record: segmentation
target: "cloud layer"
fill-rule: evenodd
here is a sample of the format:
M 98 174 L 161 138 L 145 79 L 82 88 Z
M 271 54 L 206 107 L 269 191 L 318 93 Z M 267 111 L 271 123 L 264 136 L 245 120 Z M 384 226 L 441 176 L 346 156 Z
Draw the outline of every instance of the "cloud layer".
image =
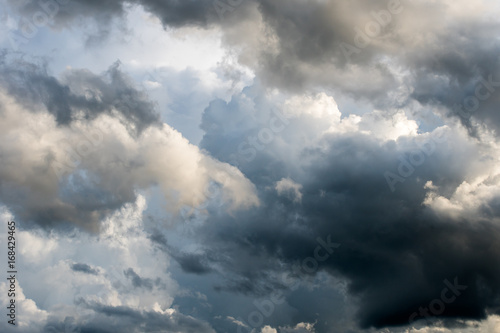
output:
M 1 1 L 6 9 L 0 23 L 11 30 L 0 36 L 0 200 L 3 220 L 14 219 L 19 222 L 20 256 L 25 275 L 19 281 L 19 301 L 21 330 L 88 332 L 240 332 L 263 333 L 308 332 L 497 332 L 500 302 L 500 222 L 499 115 L 498 5 L 493 1 L 335 0 L 151 1 Z M 112 62 L 98 65 L 105 71 L 90 70 L 99 54 Z M 206 50 L 206 41 L 214 41 L 213 54 Z M 29 27 L 36 27 L 36 35 L 27 36 Z

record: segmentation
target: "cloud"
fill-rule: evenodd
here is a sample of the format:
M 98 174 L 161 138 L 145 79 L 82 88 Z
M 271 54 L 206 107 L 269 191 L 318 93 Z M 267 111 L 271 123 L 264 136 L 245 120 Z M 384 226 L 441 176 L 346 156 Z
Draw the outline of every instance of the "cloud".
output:
M 287 333 L 306 333 L 310 332 L 313 333 L 315 332 L 314 328 L 314 324 L 308 323 L 298 323 L 294 328 L 290 327 L 284 328 L 286 327 L 281 328 L 280 326 L 280 332 Z
M 358 121 L 349 123 L 347 118 L 333 117 L 327 112 L 316 114 L 305 109 L 287 117 L 288 125 L 250 161 L 240 160 L 239 168 L 257 186 L 263 205 L 249 212 L 232 216 L 214 212 L 194 239 L 208 249 L 232 254 L 222 260 L 212 256 L 213 265 L 222 265 L 229 290 L 258 297 L 270 292 L 266 287 L 272 285 L 272 290 L 287 289 L 278 277 L 280 271 L 292 270 L 314 252 L 316 238 L 331 235 L 332 242 L 341 243 L 341 248 L 317 269 L 347 282 L 347 291 L 358 310 L 357 319 L 361 328 L 407 325 L 411 314 L 440 295 L 444 280 L 456 277 L 469 288 L 460 298 L 447 306 L 441 316 L 482 320 L 496 307 L 498 272 L 490 263 L 498 261 L 498 249 L 494 244 L 499 232 L 495 211 L 483 206 L 487 202 L 496 203 L 496 170 L 494 166 L 496 145 L 488 132 L 483 133 L 478 144 L 457 122 L 443 118 L 446 124 L 427 133 L 419 133 L 410 113 L 394 113 L 393 117 L 374 110 L 358 117 Z M 201 145 L 221 160 L 231 162 L 231 155 L 238 151 L 237 145 L 266 125 L 274 106 L 282 104 L 282 96 L 264 97 L 253 86 L 226 104 L 213 103 L 205 112 L 203 127 L 208 131 Z M 458 200 L 458 193 L 470 193 L 478 198 L 463 197 L 457 207 L 476 206 L 489 213 L 478 216 L 475 209 L 470 214 L 475 220 L 458 214 L 438 214 L 429 196 L 432 191 L 426 184 L 430 180 L 444 196 Z M 386 170 L 397 170 L 402 156 L 406 160 L 418 153 L 422 154 L 411 174 L 406 176 L 393 194 L 383 176 Z M 298 183 L 301 187 L 301 206 L 281 200 L 277 185 L 284 191 L 285 187 L 294 193 Z M 300 320 L 311 320 L 309 309 L 296 304 Z M 484 192 L 462 185 L 464 180 L 484 188 Z M 328 325 L 318 321 L 316 330 L 327 331 Z M 318 98 L 315 107 L 320 108 L 325 98 Z M 300 123 L 300 139 L 293 135 L 299 128 Z M 478 242 L 486 242 L 488 251 Z M 239 117 L 246 119 L 244 123 L 238 121 Z M 422 150 L 424 141 L 427 153 Z M 289 176 L 294 182 L 286 181 Z
M 174 298 L 180 291 L 177 284 L 170 276 L 168 270 L 170 259 L 161 252 L 156 251 L 145 230 L 141 215 L 146 208 L 144 197 L 139 196 L 136 203 L 127 205 L 104 222 L 104 226 L 99 236 L 76 230 L 70 238 L 66 232 L 45 233 L 34 230 L 23 231 L 18 243 L 24 248 L 29 249 L 38 245 L 27 242 L 29 234 L 33 234 L 45 241 L 56 243 L 58 251 L 35 262 L 27 262 L 23 256 L 18 257 L 17 271 L 24 273 L 19 275 L 16 287 L 16 300 L 19 324 L 14 330 L 22 332 L 83 332 L 87 330 L 101 332 L 113 332 L 119 329 L 124 332 L 169 332 L 173 331 L 188 332 L 215 332 L 208 323 L 184 314 L 172 307 Z M 3 206 L 0 211 L 1 219 L 11 219 L 13 215 Z M 3 320 L 1 326 L 3 331 L 10 332 L 10 326 Z M 0 302 L 3 307 L 8 302 L 8 298 L 3 298 Z M 5 228 L 0 234 L 4 240 L 7 236 Z M 6 283 L 1 283 L 0 288 L 6 292 Z M 123 267 L 130 267 L 124 271 Z
M 175 260 L 179 263 L 183 271 L 188 273 L 203 274 L 209 273 L 212 269 L 206 264 L 206 260 L 203 255 L 189 254 L 180 254 L 178 255 L 174 255 Z
M 162 188 L 166 203 L 165 207 L 176 212 L 184 205 L 196 206 L 209 199 L 208 187 L 213 182 L 220 185 L 222 199 L 228 203 L 228 210 L 259 204 L 252 185 L 237 169 L 214 160 L 204 154 L 169 126 L 156 121 L 152 123 L 144 122 L 136 113 L 145 114 L 150 111 L 141 111 L 140 93 L 129 86 L 124 93 L 113 94 L 110 103 L 106 102 L 106 95 L 111 89 L 98 79 L 94 78 L 99 83 L 90 96 L 86 95 L 91 87 L 84 84 L 77 91 L 67 85 L 62 91 L 74 91 L 77 100 L 89 98 L 94 110 L 110 108 L 104 113 L 89 113 L 85 103 L 72 106 L 75 120 L 60 123 L 48 104 L 37 103 L 21 91 L 8 89 L 2 92 L 1 124 L 3 143 L 0 147 L 3 157 L 0 172 L 2 179 L 0 190 L 0 199 L 13 209 L 18 219 L 44 226 L 52 226 L 69 223 L 93 231 L 99 230 L 99 221 L 125 204 L 134 201 L 138 190 L 158 185 Z M 90 75 L 78 71 L 71 71 L 66 75 L 73 78 L 73 86 Z M 47 99 L 56 98 L 50 90 L 43 94 Z M 130 131 L 141 127 L 141 132 Z M 123 75 L 115 72 L 118 77 Z
M 215 332 L 208 324 L 192 317 L 181 314 L 174 309 L 150 311 L 138 311 L 126 306 L 109 306 L 96 303 L 86 304 L 84 305 L 93 310 L 96 314 L 92 322 L 87 322 L 81 325 L 79 329 L 84 331 L 97 330 L 104 332 L 114 332 L 117 328 L 124 332 L 138 332 L 138 328 L 143 332 L 170 332 L 174 331 L 211 333 Z
M 139 134 L 146 128 L 152 125 L 161 126 L 159 115 L 153 102 L 148 99 L 146 94 L 136 89 L 130 79 L 120 71 L 120 62 L 115 62 L 104 75 L 96 75 L 86 70 L 68 70 L 60 81 L 47 73 L 46 67 L 18 60 L 12 62 L 7 59 L 7 64 L 4 63 L 1 69 L 2 74 L 2 84 L 10 96 L 17 98 L 19 102 L 36 110 L 40 109 L 40 104 L 44 105 L 47 111 L 54 116 L 58 125 L 70 125 L 72 121 L 80 119 L 93 120 L 101 114 L 116 115 L 133 134 Z
M 13 327 L 17 329 L 21 332 L 32 332 L 39 328 L 48 317 L 48 312 L 42 309 L 31 299 L 25 296 L 22 286 L 16 280 L 15 295 L 13 298 L 3 297 L 0 303 L 4 309 L 10 306 L 9 300 L 14 299 L 15 301 L 15 310 L 17 315 L 14 322 L 16 326 L 13 326 L 7 322 L 7 320 L 3 320 L 0 324 L 0 328 L 4 331 L 9 332 Z M 3 281 L 0 285 L 0 291 L 5 295 L 9 294 L 9 284 Z M 21 313 L 23 314 L 22 318 L 18 315 Z
M 279 196 L 280 195 L 287 196 L 295 202 L 300 202 L 302 198 L 302 194 L 299 190 L 303 187 L 301 185 L 296 183 L 292 180 L 288 178 L 282 178 L 280 181 L 276 182 L 276 186 L 275 188 Z
M 99 273 L 98 270 L 97 270 L 93 268 L 89 265 L 81 263 L 76 263 L 72 265 L 71 264 L 71 269 L 76 272 L 80 272 L 88 274 L 96 275 Z
M 273 1 L 262 0 L 244 2 L 222 20 L 217 17 L 212 2 L 197 1 L 181 5 L 170 1 L 161 3 L 146 1 L 136 2 L 160 18 L 166 27 L 196 26 L 208 29 L 221 29 L 227 49 L 237 50 L 239 61 L 253 69 L 262 82 L 270 86 L 295 91 L 320 86 L 352 96 L 356 99 L 364 99 L 378 107 L 396 105 L 393 96 L 404 82 L 412 82 L 412 89 L 400 103 L 404 105 L 416 100 L 423 104 L 444 106 L 444 113 L 457 117 L 474 132 L 473 125 L 459 114 L 456 105 L 462 103 L 474 90 L 476 84 L 492 75 L 494 82 L 498 82 L 498 62 L 495 56 L 499 47 L 494 35 L 499 23 L 489 19 L 499 10 L 488 0 L 478 1 L 472 9 L 466 1 L 437 3 L 430 1 L 373 1 L 359 0 L 347 3 L 340 1 Z M 481 101 L 479 108 L 473 112 L 473 117 L 481 122 L 492 122 L 498 129 L 498 120 L 493 108 L 498 99 L 498 89 L 494 89 L 487 101 Z M 115 4 L 115 8 L 107 6 L 105 12 L 121 15 L 123 6 Z M 83 6 L 91 11 L 94 5 L 90 3 L 75 2 L 75 8 Z M 358 50 L 347 57 L 344 48 L 348 45 Z M 248 29 L 255 25 L 260 29 Z
M 0 200 L 24 226 L 19 235 L 29 246 L 19 250 L 28 271 L 45 281 L 40 288 L 32 275 L 24 274 L 23 291 L 35 304 L 41 320 L 31 324 L 34 330 L 66 330 L 80 327 L 84 331 L 227 331 L 238 328 L 268 333 L 294 332 L 377 331 L 465 332 L 496 329 L 500 295 L 499 248 L 498 103 L 498 5 L 493 1 L 381 1 L 266 0 L 244 1 L 219 17 L 212 1 L 73 1 L 60 7 L 49 28 L 67 32 L 80 29 L 86 51 L 101 45 L 107 58 L 116 55 L 104 46 L 132 11 L 152 22 L 161 21 L 165 36 L 182 39 L 193 32 L 215 42 L 217 55 L 202 65 L 205 75 L 186 67 L 200 54 L 196 37 L 188 53 L 165 58 L 130 56 L 128 62 L 152 96 L 163 96 L 158 106 L 136 86 L 118 61 L 101 74 L 70 68 L 55 77 L 45 65 L 11 60 L 18 55 L 4 53 L 1 60 L 0 99 Z M 468 287 L 435 318 L 427 320 L 420 310 L 439 304 L 446 286 L 446 280 Z M 12 12 L 29 19 L 41 8 L 37 2 L 12 3 L 3 21 L 12 26 Z M 323 243 L 342 244 L 327 259 L 317 261 Z M 177 130 L 199 137 L 197 118 L 202 111 L 200 147 L 188 142 Z M 201 82 L 216 82 L 214 94 L 191 88 Z M 159 68 L 163 76 L 144 80 L 143 68 Z M 269 294 L 281 293 L 284 302 L 269 309 Z M 167 45 L 176 51 L 176 44 L 155 44 L 156 34 L 146 43 L 164 46 L 150 53 L 162 54 Z M 249 318 L 257 310 L 264 314 L 260 325 L 251 326 Z M 300 277 L 298 285 L 290 285 L 282 276 Z M 94 237 L 73 229 L 74 225 L 95 232 Z M 256 77 L 253 83 L 239 90 L 248 77 Z M 73 62 L 60 57 L 59 69 Z M 171 64 L 184 72 L 165 70 Z M 196 298 L 195 289 L 208 296 Z M 315 257 L 317 268 L 307 267 Z
M 494 112 L 498 97 L 497 87 L 466 117 L 461 116 L 458 108 L 474 91 L 476 85 L 491 76 L 498 83 L 498 62 L 495 56 L 499 47 L 494 34 L 499 24 L 491 19 L 499 9 L 489 0 L 478 1 L 473 8 L 464 0 L 458 2 L 358 0 L 347 3 L 340 1 L 248 1 L 231 5 L 225 19 L 220 18 L 212 1 L 177 2 L 173 1 L 160 2 L 143 0 L 130 2 L 120 1 L 101 3 L 73 1 L 61 7 L 54 19 L 55 26 L 69 26 L 79 15 L 93 20 L 105 31 L 113 18 L 123 18 L 129 4 L 140 6 L 160 19 L 167 30 L 171 28 L 194 27 L 221 31 L 226 48 L 236 52 L 240 63 L 249 66 L 266 85 L 295 92 L 320 86 L 330 90 L 365 100 L 379 108 L 417 102 L 434 107 L 439 106 L 445 108 L 441 112 L 458 118 L 474 134 L 476 126 L 469 120 L 470 116 L 482 123 L 487 121 L 498 129 L 498 118 Z M 10 5 L 27 17 L 40 10 L 37 4 L 30 2 L 23 5 Z M 411 89 L 398 102 L 393 98 L 404 82 L 411 82 Z M 259 29 L 248 29 L 256 25 Z

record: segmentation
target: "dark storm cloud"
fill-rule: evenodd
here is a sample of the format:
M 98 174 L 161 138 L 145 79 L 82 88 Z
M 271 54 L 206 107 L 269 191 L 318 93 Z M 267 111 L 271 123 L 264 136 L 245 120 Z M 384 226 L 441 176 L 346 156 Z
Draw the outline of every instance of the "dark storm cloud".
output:
M 265 21 L 269 24 L 279 41 L 279 49 L 277 53 L 272 53 L 262 49 L 260 64 L 258 71 L 260 78 L 274 85 L 294 90 L 308 89 L 320 85 L 343 90 L 356 96 L 368 98 L 372 101 L 385 95 L 385 91 L 395 88 L 395 82 L 385 65 L 373 58 L 382 53 L 370 44 L 354 57 L 346 58 L 341 47 L 342 43 L 352 45 L 357 35 L 355 31 L 356 27 L 363 29 L 365 23 L 371 20 L 369 13 L 374 10 L 386 10 L 387 1 L 352 1 L 348 2 L 336 1 L 265 1 L 259 1 L 259 8 Z M 363 81 L 354 76 L 340 78 L 350 71 L 347 66 L 352 63 L 363 68 Z M 352 82 L 343 82 L 348 79 Z M 393 22 L 397 21 L 395 16 Z
M 76 272 L 80 272 L 93 275 L 97 275 L 99 274 L 98 270 L 95 269 L 90 266 L 90 265 L 82 263 L 75 263 L 71 265 L 71 269 Z
M 45 65 L 40 65 L 14 59 L 8 54 L 4 54 L 0 68 L 2 76 L 0 80 L 1 84 L 13 96 L 26 105 L 42 103 L 46 106 L 48 111 L 54 115 L 59 125 L 68 125 L 78 116 L 89 120 L 95 119 L 99 114 L 111 114 L 115 109 L 122 114 L 126 125 L 132 133 L 140 134 L 147 127 L 160 124 L 159 115 L 153 102 L 149 100 L 146 94 L 136 89 L 129 78 L 120 69 L 119 61 L 113 65 L 102 75 L 96 75 L 86 70 L 68 70 L 61 81 L 49 74 Z
M 247 283 L 231 290 L 247 293 L 258 290 L 259 280 L 267 278 L 262 269 L 275 270 L 282 269 L 283 265 L 278 266 L 278 262 L 286 262 L 290 265 L 296 260 L 301 261 L 311 255 L 316 245 L 314 241 L 317 236 L 332 235 L 332 241 L 343 244 L 328 261 L 320 264 L 320 269 L 328 271 L 333 275 L 347 278 L 351 295 L 360 299 L 358 316 L 361 327 L 396 325 L 407 325 L 411 314 L 441 295 L 443 280 L 457 277 L 460 284 L 468 287 L 461 297 L 447 307 L 442 315 L 476 319 L 485 319 L 486 309 L 494 309 L 499 306 L 498 299 L 500 292 L 499 248 L 496 241 L 500 235 L 499 227 L 487 220 L 478 224 L 466 221 L 448 221 L 438 218 L 420 206 L 425 194 L 416 184 L 408 184 L 409 189 L 394 196 L 387 191 L 385 182 L 379 177 L 384 167 L 371 165 L 370 170 L 351 170 L 349 159 L 346 164 L 329 161 L 316 170 L 318 176 L 304 187 L 303 208 L 298 209 L 271 195 L 265 197 L 264 202 L 268 203 L 263 211 L 247 216 L 225 217 L 217 216 L 209 220 L 211 227 L 203 230 L 204 242 L 231 254 L 232 261 L 224 267 L 229 271 L 237 271 Z M 371 153 L 366 147 L 350 145 L 358 153 Z M 297 231 L 290 225 L 295 218 L 294 214 L 299 216 Z M 320 190 L 326 191 L 324 197 L 319 195 Z M 367 161 L 373 163 L 378 158 L 374 157 Z M 254 260 L 240 260 L 249 257 Z M 305 315 L 308 309 L 301 309 Z
M 354 166 L 351 153 L 370 152 L 370 146 L 349 143 L 348 152 L 315 166 L 311 173 L 310 183 L 305 186 L 304 193 L 313 193 L 313 189 L 323 188 L 327 191 L 324 200 L 313 194 L 309 199 L 304 198 L 305 216 L 311 217 L 310 225 L 318 226 L 315 231 L 320 234 L 330 234 L 343 245 L 327 264 L 327 270 L 347 277 L 350 282 L 349 289 L 353 296 L 360 297 L 359 319 L 362 326 L 406 325 L 411 314 L 421 306 L 426 306 L 434 299 L 440 297 L 444 279 L 452 281 L 456 276 L 460 284 L 468 287 L 461 297 L 447 306 L 442 316 L 460 317 L 478 319 L 485 318 L 486 310 L 498 307 L 500 271 L 498 267 L 500 250 L 495 241 L 500 235 L 500 228 L 492 221 L 485 220 L 478 223 L 462 219 L 451 221 L 438 217 L 421 206 L 425 194 L 416 182 L 405 183 L 406 188 L 395 196 L 384 190 L 384 185 L 371 170 L 347 170 L 349 164 Z M 440 182 L 458 181 L 459 175 L 452 176 L 452 164 L 459 163 L 460 158 L 447 164 L 445 158 L 437 158 L 436 164 L 429 165 L 416 176 L 439 182 L 438 175 L 449 172 L 449 176 Z M 378 172 L 384 167 L 376 162 L 385 154 L 379 151 L 374 157 L 369 157 L 365 164 Z M 328 224 L 324 219 L 328 217 L 334 222 Z
M 447 114 L 458 118 L 468 129 L 471 134 L 476 136 L 478 127 L 473 121 L 477 121 L 479 126 L 486 124 L 490 128 L 498 131 L 500 124 L 500 119 L 497 110 L 498 103 L 500 102 L 500 64 L 498 59 L 481 59 L 481 67 L 477 66 L 467 79 L 451 73 L 442 73 L 441 77 L 435 76 L 439 71 L 445 69 L 437 67 L 433 72 L 421 72 L 416 75 L 418 79 L 413 87 L 412 98 L 429 107 L 443 106 L 447 109 Z M 491 51 L 491 54 L 498 52 L 496 49 Z M 470 68 L 464 65 L 463 68 Z
M 403 183 L 398 184 L 396 193 L 391 192 L 383 175 L 385 171 L 396 169 L 401 156 L 407 156 L 415 147 L 415 142 L 403 137 L 396 141 L 379 142 L 376 138 L 357 133 L 327 135 L 313 148 L 295 146 L 295 141 L 287 142 L 290 133 L 296 131 L 295 120 L 289 119 L 290 125 L 252 159 L 240 161 L 239 167 L 258 187 L 263 206 L 245 214 L 227 215 L 212 209 L 210 218 L 197 234 L 196 241 L 212 251 L 230 254 L 224 258 L 208 257 L 214 264 L 224 268 L 226 281 L 224 290 L 261 296 L 272 291 L 287 288 L 279 278 L 279 272 L 290 270 L 312 254 L 317 245 L 316 238 L 331 235 L 331 241 L 342 245 L 327 261 L 319 264 L 319 270 L 347 280 L 349 294 L 358 301 L 358 323 L 363 328 L 409 324 L 410 316 L 440 296 L 447 280 L 468 287 L 452 304 L 447 304 L 441 318 L 485 319 L 487 313 L 496 312 L 500 304 L 500 248 L 497 244 L 500 229 L 495 222 L 498 198 L 484 201 L 485 209 L 476 222 L 462 218 L 454 220 L 439 216 L 422 204 L 428 194 L 423 184 L 428 180 L 445 191 L 453 191 L 476 167 L 466 161 L 480 159 L 479 155 L 456 134 L 450 133 L 436 147 L 436 151 Z M 214 102 L 205 110 L 203 127 L 207 133 L 201 145 L 223 161 L 234 162 L 231 156 L 237 149 L 238 143 L 243 142 L 267 123 L 260 120 L 260 113 L 272 113 L 268 103 L 253 87 L 244 91 L 246 98 L 255 96 L 253 109 L 247 109 L 248 101 L 235 97 L 228 103 Z M 302 186 L 302 203 L 298 205 L 285 196 L 279 196 L 273 189 L 273 184 L 285 177 L 291 177 Z M 300 314 L 296 320 L 311 320 L 311 312 L 296 302 Z M 300 150 L 296 158 L 284 164 L 279 156 L 290 156 L 293 147 Z M 318 332 L 327 332 L 327 326 L 322 322 L 317 322 Z M 306 137 L 309 130 L 306 123 L 301 122 L 301 133 Z
M 166 237 L 159 231 L 158 230 L 154 230 L 149 236 L 149 239 L 153 242 L 157 244 L 161 247 L 163 248 L 167 248 L 167 244 L 168 245 Z

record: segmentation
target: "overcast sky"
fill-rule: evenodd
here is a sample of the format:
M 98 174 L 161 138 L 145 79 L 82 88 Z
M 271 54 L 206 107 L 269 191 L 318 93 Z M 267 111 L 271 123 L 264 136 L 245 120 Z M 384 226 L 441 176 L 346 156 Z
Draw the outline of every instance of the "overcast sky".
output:
M 1 277 L 0 281 L 1 332 L 124 333 L 154 332 L 205 333 L 412 333 L 500 333 L 500 2 L 491 0 L 0 0 L 0 215 Z M 15 328 L 8 323 L 7 222 L 16 220 L 17 314 Z

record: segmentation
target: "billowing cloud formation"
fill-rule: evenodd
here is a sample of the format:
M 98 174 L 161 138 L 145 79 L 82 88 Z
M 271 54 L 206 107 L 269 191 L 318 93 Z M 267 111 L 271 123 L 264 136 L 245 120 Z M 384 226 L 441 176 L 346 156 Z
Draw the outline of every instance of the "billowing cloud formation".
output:
M 50 255 L 41 256 L 38 252 L 22 253 L 18 256 L 19 270 L 27 274 L 18 277 L 17 295 L 16 299 L 19 316 L 17 329 L 23 332 L 83 332 L 87 331 L 114 332 L 118 329 L 124 332 L 214 332 L 209 324 L 182 313 L 172 307 L 174 296 L 182 292 L 166 271 L 169 266 L 169 259 L 162 253 L 157 251 L 145 232 L 141 216 L 146 207 L 146 200 L 140 194 L 136 202 L 126 205 L 104 221 L 98 238 L 77 230 L 70 239 L 64 234 L 48 234 L 39 230 L 19 231 L 18 240 L 27 248 L 31 242 L 53 243 Z M 3 219 L 12 219 L 12 215 L 2 206 L 0 213 Z M 3 320 L 0 325 L 2 331 L 10 332 L 10 326 Z M 6 294 L 7 284 L 2 281 L 0 288 Z M 6 298 L 1 298 L 0 303 L 3 307 L 7 305 Z M 32 298 L 25 297 L 24 290 L 28 290 Z M 72 263 L 74 259 L 88 264 Z M 6 238 L 6 233 L 2 231 L 1 236 Z
M 77 255 L 58 260 L 49 267 L 70 274 L 75 285 L 88 286 L 74 301 L 40 303 L 31 283 L 23 282 L 24 303 L 38 318 L 27 324 L 48 331 L 78 324 L 84 330 L 239 332 L 264 333 L 299 332 L 408 332 L 464 332 L 497 330 L 500 305 L 499 191 L 498 108 L 500 81 L 498 52 L 499 6 L 494 1 L 338 0 L 158 1 L 57 1 L 57 14 L 48 25 L 55 30 L 81 29 L 86 47 L 100 45 L 138 7 L 152 15 L 143 19 L 160 24 L 166 35 L 182 38 L 191 31 L 203 31 L 217 39 L 225 53 L 207 77 L 226 82 L 228 91 L 209 101 L 180 93 L 192 102 L 193 127 L 204 134 L 197 147 L 164 121 L 165 109 L 181 113 L 186 104 L 170 97 L 172 81 L 146 80 L 147 86 L 165 95 L 161 110 L 124 73 L 123 64 L 117 63 L 100 75 L 70 68 L 54 78 L 46 67 L 2 58 L 0 107 L 0 200 L 23 224 L 56 231 L 65 223 L 93 231 L 105 249 L 121 249 L 117 267 Z M 59 239 L 39 236 L 36 228 L 21 231 L 31 246 L 19 250 L 31 264 L 57 257 L 63 248 Z M 6 25 L 12 13 L 30 18 L 44 8 L 33 2 L 11 2 Z M 133 217 L 137 227 L 115 223 L 116 214 L 130 208 L 134 201 L 139 208 Z M 253 84 L 240 82 L 231 62 L 255 76 Z M 180 87 L 191 86 L 197 71 L 179 76 Z M 142 69 L 138 56 L 125 65 L 139 73 Z M 74 306 L 92 315 L 93 321 L 74 315 Z M 137 252 L 155 259 L 139 265 Z M 133 238 L 146 244 L 142 253 L 138 244 L 127 250 Z M 153 63 L 150 68 L 169 68 L 167 63 Z M 55 310 L 58 304 L 66 304 L 69 309 Z
M 287 178 L 282 179 L 276 183 L 276 187 L 275 188 L 278 194 L 280 195 L 287 196 L 293 200 L 295 202 L 300 202 L 302 198 L 302 194 L 300 190 L 302 186 L 293 182 L 293 181 Z
M 294 115 L 285 113 L 287 126 L 270 143 L 258 142 L 252 147 L 249 138 L 256 133 L 252 128 L 265 128 L 274 112 L 265 106 L 272 103 L 269 99 L 253 98 L 253 90 L 248 90 L 225 105 L 214 104 L 205 111 L 206 128 L 217 128 L 217 132 L 209 130 L 203 144 L 221 159 L 231 161 L 231 153 L 216 149 L 234 141 L 232 150 L 238 152 L 237 143 L 245 142 L 256 154 L 240 155 L 239 166 L 250 180 L 259 185 L 265 206 L 249 215 L 233 217 L 226 215 L 212 217 L 201 235 L 209 249 L 219 247 L 221 252 L 236 253 L 226 268 L 237 273 L 235 290 L 264 294 L 271 283 L 282 283 L 276 276 L 283 264 L 303 260 L 312 255 L 316 237 L 331 235 L 332 241 L 343 245 L 318 268 L 348 280 L 348 292 L 359 300 L 358 318 L 363 327 L 408 324 L 411 315 L 440 295 L 447 281 L 468 287 L 452 304 L 447 304 L 441 316 L 483 319 L 498 308 L 499 273 L 498 269 L 499 249 L 495 244 L 500 232 L 495 208 L 498 200 L 497 144 L 483 145 L 492 137 L 485 131 L 481 145 L 469 137 L 456 121 L 428 133 L 417 133 L 412 121 L 400 112 L 387 117 L 375 111 L 364 115 L 341 119 L 325 114 L 321 117 L 310 116 L 324 101 L 320 94 Z M 282 196 L 285 186 L 297 195 L 299 183 L 302 206 L 294 205 L 294 201 Z M 238 139 L 233 136 L 232 126 L 239 123 L 234 115 L 247 120 Z M 306 309 L 298 307 L 302 314 L 301 320 L 309 320 Z M 220 129 L 208 122 L 225 119 L 217 126 L 228 126 Z M 276 192 L 266 189 L 267 184 L 276 183 Z M 383 176 L 390 171 L 399 181 Z M 246 227 L 233 227 L 236 219 Z M 300 125 L 301 138 L 293 137 Z M 326 331 L 327 327 L 318 322 L 318 329 Z M 242 262 L 237 258 L 255 257 Z M 383 131 L 389 127 L 399 132 Z M 311 100 L 311 96 L 304 96 L 303 101 Z
M 335 1 L 270 1 L 266 0 L 226 2 L 222 1 L 154 1 L 143 0 L 104 2 L 73 1 L 60 7 L 60 13 L 54 17 L 54 24 L 60 25 L 79 15 L 94 17 L 102 22 L 97 26 L 103 26 L 113 17 L 123 17 L 127 3 L 140 5 L 158 17 L 167 28 L 189 26 L 221 29 L 227 45 L 237 51 L 240 61 L 254 69 L 261 80 L 278 87 L 294 90 L 320 86 L 369 100 L 379 106 L 394 102 L 394 97 L 403 83 L 411 86 L 409 99 L 433 106 L 445 106 L 444 112 L 458 116 L 474 131 L 468 119 L 472 116 L 498 124 L 495 106 L 498 101 L 499 75 L 497 54 L 499 46 L 496 36 L 498 22 L 494 19 L 498 13 L 497 5 L 491 0 L 465 1 L 439 1 L 359 0 L 347 2 Z M 13 4 L 28 17 L 38 10 L 38 6 L 29 2 L 25 5 Z M 485 98 L 472 100 L 477 87 L 485 82 L 490 82 L 479 94 Z
M 147 109 L 152 104 L 136 98 L 142 95 L 131 87 L 124 88 L 122 79 L 108 83 L 91 74 L 79 71 L 68 71 L 67 76 L 73 84 L 65 87 L 55 79 L 45 76 L 39 80 L 53 82 L 57 89 L 47 90 L 50 85 L 36 84 L 33 90 L 31 77 L 23 76 L 13 81 L 20 87 L 18 91 L 10 86 L 1 93 L 2 108 L 0 113 L 2 142 L 0 149 L 2 155 L 0 199 L 11 207 L 19 218 L 45 226 L 70 222 L 90 230 L 97 230 L 101 219 L 127 203 L 135 200 L 137 190 L 159 185 L 162 189 L 169 209 L 179 210 L 183 205 L 196 206 L 210 198 L 210 183 L 220 184 L 231 209 L 259 204 L 252 186 L 237 169 L 207 157 L 169 126 L 155 121 L 150 124 L 143 119 L 157 119 L 153 109 Z M 63 114 L 69 117 L 67 121 L 59 121 L 59 116 L 50 111 L 53 104 L 64 103 L 65 96 L 71 96 L 70 100 L 79 102 L 66 104 Z M 114 67 L 111 76 L 122 76 Z M 32 97 L 23 93 L 22 88 L 34 93 Z M 25 104 L 15 101 L 23 96 Z M 44 98 L 46 103 L 39 102 L 35 98 Z M 137 135 L 135 130 L 141 128 Z

